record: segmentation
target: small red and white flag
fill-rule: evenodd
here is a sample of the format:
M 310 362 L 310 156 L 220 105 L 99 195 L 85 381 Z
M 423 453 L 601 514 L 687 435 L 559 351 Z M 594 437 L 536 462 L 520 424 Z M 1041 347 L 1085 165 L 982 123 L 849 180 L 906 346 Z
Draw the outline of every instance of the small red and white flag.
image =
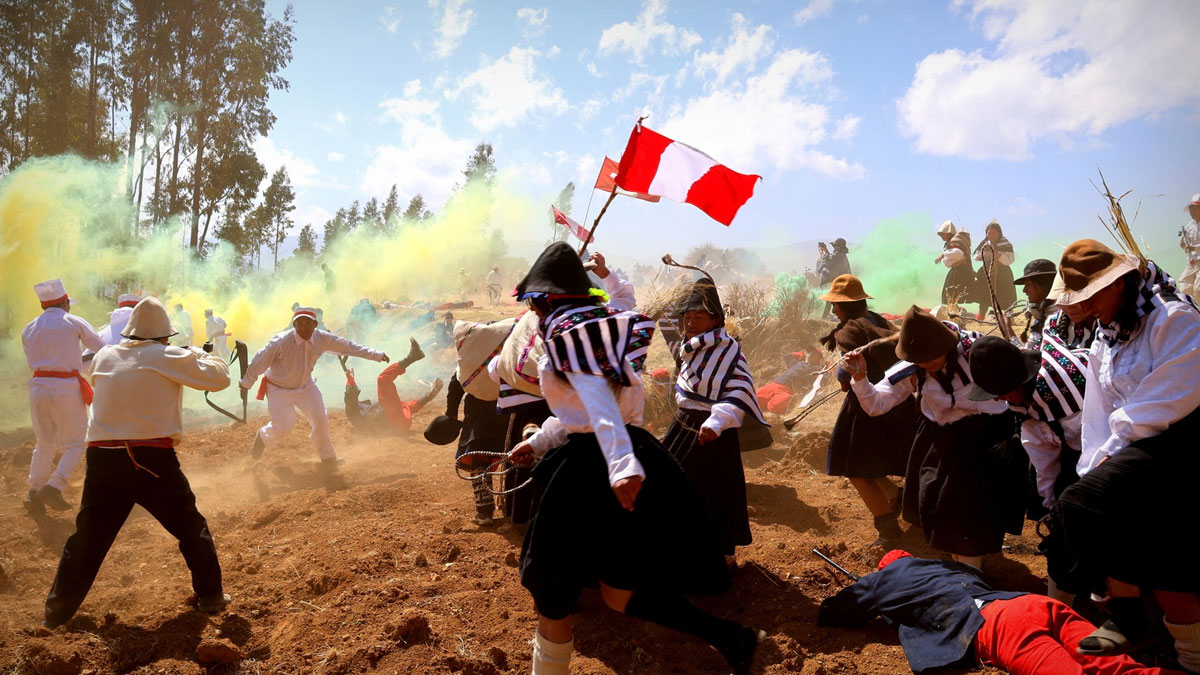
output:
M 589 234 L 588 230 L 552 205 L 552 209 L 554 217 L 554 221 L 568 229 L 581 243 L 588 239 Z
M 729 226 L 740 208 L 753 194 L 755 184 L 762 176 L 735 172 L 694 147 L 670 139 L 640 124 L 635 125 L 621 159 L 615 181 L 616 186 L 628 191 L 663 196 L 675 201 L 692 204 L 717 221 Z
M 595 184 L 595 188 L 607 192 L 614 192 L 651 202 L 657 202 L 661 200 L 659 196 L 627 191 L 616 186 L 615 179 L 619 169 L 618 163 L 605 155 L 602 167 Z

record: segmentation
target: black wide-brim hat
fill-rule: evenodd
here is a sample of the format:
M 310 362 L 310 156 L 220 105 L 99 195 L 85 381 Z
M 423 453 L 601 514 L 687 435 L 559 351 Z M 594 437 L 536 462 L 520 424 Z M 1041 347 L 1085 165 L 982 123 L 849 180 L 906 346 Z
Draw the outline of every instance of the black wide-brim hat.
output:
M 546 248 L 533 263 L 525 277 L 517 284 L 515 294 L 520 301 L 537 294 L 553 295 L 555 296 L 588 298 L 593 286 L 578 255 L 572 247 L 564 242 L 555 242 Z
M 439 415 L 433 419 L 425 430 L 423 434 L 426 440 L 435 445 L 446 445 L 454 442 L 457 438 L 464 424 L 460 420 L 443 415 Z
M 985 336 L 973 341 L 969 351 L 969 364 L 973 385 L 967 398 L 974 401 L 985 401 L 1006 395 L 1018 389 L 1037 376 L 1041 363 L 1040 352 L 1033 350 L 1023 350 L 1002 338 L 994 336 Z
M 706 278 L 697 281 L 693 284 L 692 289 L 676 309 L 679 314 L 684 314 L 688 311 L 705 311 L 720 320 L 724 320 L 724 314 L 717 288 Z
M 1052 279 L 1057 273 L 1057 267 L 1053 261 L 1046 259 L 1035 259 L 1025 265 L 1022 276 L 1014 280 L 1014 284 L 1024 284 L 1032 280 L 1040 278 L 1047 278 Z

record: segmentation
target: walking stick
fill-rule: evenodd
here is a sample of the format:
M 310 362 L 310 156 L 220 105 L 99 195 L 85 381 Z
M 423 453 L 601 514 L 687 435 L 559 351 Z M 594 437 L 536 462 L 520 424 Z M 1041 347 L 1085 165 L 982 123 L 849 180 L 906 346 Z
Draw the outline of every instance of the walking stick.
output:
M 990 300 L 993 307 L 996 311 L 997 319 L 997 324 L 1001 334 L 1007 341 L 1014 342 L 1014 334 L 1012 328 L 1008 323 L 1006 314 L 1004 309 L 1000 307 L 991 273 L 991 266 L 995 264 L 996 256 L 996 251 L 994 246 L 990 241 L 986 241 L 987 246 L 991 249 L 991 262 L 985 260 L 982 268 L 988 288 Z

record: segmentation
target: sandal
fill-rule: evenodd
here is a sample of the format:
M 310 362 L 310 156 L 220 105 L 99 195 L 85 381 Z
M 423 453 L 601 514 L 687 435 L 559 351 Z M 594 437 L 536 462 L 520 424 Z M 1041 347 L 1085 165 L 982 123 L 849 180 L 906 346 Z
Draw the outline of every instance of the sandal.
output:
M 1123 653 L 1129 647 L 1129 640 L 1120 630 L 1111 618 L 1078 643 L 1075 651 L 1079 654 L 1093 656 L 1105 656 Z

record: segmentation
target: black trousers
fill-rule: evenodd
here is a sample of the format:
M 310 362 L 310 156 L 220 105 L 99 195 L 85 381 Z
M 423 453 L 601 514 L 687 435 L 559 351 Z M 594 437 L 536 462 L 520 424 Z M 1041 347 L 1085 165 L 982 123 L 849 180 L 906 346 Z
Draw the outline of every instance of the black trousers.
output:
M 74 534 L 66 542 L 56 575 L 45 604 L 45 615 L 48 623 L 61 624 L 73 616 L 87 595 L 109 549 L 135 504 L 142 506 L 171 534 L 179 540 L 179 548 L 192 575 L 193 588 L 198 598 L 222 593 L 222 577 L 213 540 L 205 519 L 196 509 L 195 497 L 172 449 L 133 446 L 132 451 L 137 463 L 157 475 L 136 468 L 124 449 L 88 448 L 86 475 Z

